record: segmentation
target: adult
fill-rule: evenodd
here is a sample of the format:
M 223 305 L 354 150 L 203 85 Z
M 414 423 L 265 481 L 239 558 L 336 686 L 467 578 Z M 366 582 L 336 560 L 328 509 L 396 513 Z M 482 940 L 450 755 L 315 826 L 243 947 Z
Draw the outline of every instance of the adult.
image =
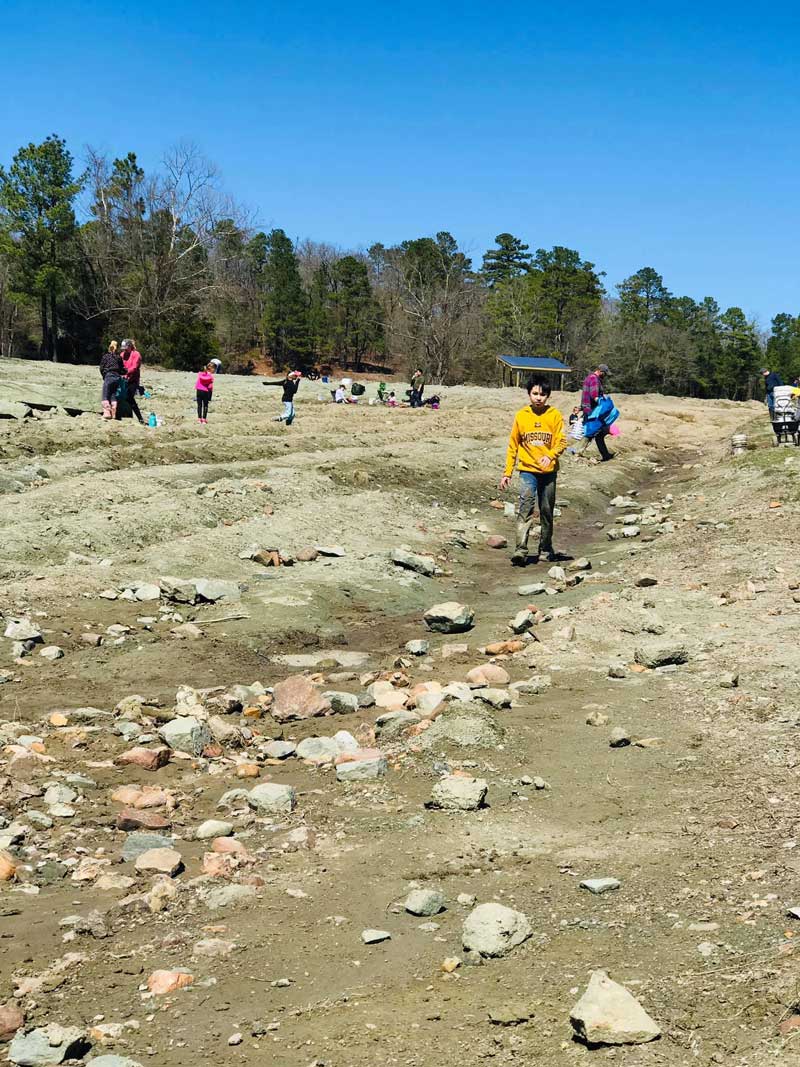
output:
M 516 529 L 516 546 L 510 562 L 515 566 L 525 566 L 528 562 L 528 543 L 535 507 L 538 502 L 541 529 L 538 553 L 533 559 L 534 564 L 543 555 L 552 563 L 561 558 L 553 549 L 553 512 L 555 503 L 558 462 L 567 445 L 563 417 L 557 409 L 548 405 L 552 387 L 543 379 L 533 378 L 527 386 L 529 404 L 517 412 L 509 440 L 505 468 L 499 484 L 502 491 L 509 487 L 515 466 L 519 467 L 520 493 Z
M 102 418 L 110 420 L 116 419 L 117 411 L 117 393 L 120 382 L 125 373 L 124 363 L 118 351 L 118 345 L 116 341 L 111 341 L 107 351 L 101 359 L 99 367 L 103 381 L 102 390 Z
M 411 377 L 410 402 L 410 407 L 422 407 L 424 390 L 426 383 L 422 370 L 417 369 Z
M 266 386 L 282 386 L 282 393 L 283 411 L 281 415 L 276 417 L 273 421 L 285 422 L 287 426 L 291 425 L 295 417 L 294 399 L 299 387 L 302 376 L 302 371 L 294 370 L 289 372 L 284 379 L 274 382 L 262 382 Z
M 142 425 L 144 420 L 136 399 L 140 388 L 141 367 L 142 359 L 133 339 L 125 339 L 122 343 L 122 355 L 128 388 L 128 402 L 132 412 Z
M 609 373 L 609 367 L 604 364 L 599 364 L 584 380 L 582 387 L 581 405 L 584 421 L 588 419 L 599 398 L 605 395 L 604 380 Z M 610 461 L 615 455 L 608 450 L 605 439 L 609 431 L 605 426 L 594 437 L 602 462 Z
M 766 393 L 765 399 L 771 420 L 774 414 L 774 389 L 783 385 L 782 379 L 778 373 L 767 368 L 763 368 L 761 372 L 764 377 Z

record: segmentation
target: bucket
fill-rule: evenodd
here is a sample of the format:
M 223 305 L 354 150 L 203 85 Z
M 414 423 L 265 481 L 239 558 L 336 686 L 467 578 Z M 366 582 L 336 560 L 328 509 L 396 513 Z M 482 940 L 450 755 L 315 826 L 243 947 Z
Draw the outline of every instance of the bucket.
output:
M 731 442 L 732 454 L 736 456 L 744 454 L 747 450 L 747 434 L 742 433 L 732 435 Z

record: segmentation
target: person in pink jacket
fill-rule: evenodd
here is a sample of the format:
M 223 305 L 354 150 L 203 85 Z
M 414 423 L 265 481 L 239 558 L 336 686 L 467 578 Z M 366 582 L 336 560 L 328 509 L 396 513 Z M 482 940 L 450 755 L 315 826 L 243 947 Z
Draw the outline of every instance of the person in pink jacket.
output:
M 128 399 L 132 412 L 139 422 L 143 424 L 144 420 L 136 399 L 139 390 L 142 358 L 136 347 L 134 339 L 124 339 L 122 347 L 122 355 L 128 387 Z
M 195 383 L 198 421 L 202 424 L 206 424 L 209 404 L 212 398 L 214 378 L 216 367 L 215 363 L 208 363 L 204 369 L 199 372 Z

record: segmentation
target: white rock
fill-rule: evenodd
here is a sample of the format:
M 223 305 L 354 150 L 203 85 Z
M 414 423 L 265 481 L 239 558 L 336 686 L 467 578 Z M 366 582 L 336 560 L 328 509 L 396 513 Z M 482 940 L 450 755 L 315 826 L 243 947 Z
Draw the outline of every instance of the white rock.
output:
M 233 832 L 233 823 L 222 820 L 209 819 L 200 824 L 195 832 L 195 836 L 200 840 L 213 839 L 211 838 L 230 836 Z
M 406 898 L 404 904 L 405 910 L 413 915 L 426 917 L 438 914 L 444 910 L 444 893 L 437 889 L 415 889 L 410 892 Z
M 462 933 L 462 942 L 465 950 L 479 953 L 483 956 L 492 957 L 503 956 L 531 936 L 532 930 L 527 918 L 523 913 L 496 903 L 486 903 L 477 906 L 464 921 Z
M 293 787 L 276 783 L 263 783 L 253 788 L 247 795 L 247 801 L 250 806 L 261 813 L 288 813 L 294 810 L 296 803 L 296 794 Z
M 449 775 L 437 782 L 433 788 L 429 806 L 446 810 L 472 811 L 477 809 L 484 803 L 488 790 L 488 785 L 485 780 L 457 775 Z
M 627 989 L 610 979 L 605 972 L 598 970 L 592 973 L 586 991 L 571 1011 L 571 1022 L 578 1037 L 590 1045 L 613 1045 L 646 1043 L 660 1037 L 661 1031 L 659 1027 Z

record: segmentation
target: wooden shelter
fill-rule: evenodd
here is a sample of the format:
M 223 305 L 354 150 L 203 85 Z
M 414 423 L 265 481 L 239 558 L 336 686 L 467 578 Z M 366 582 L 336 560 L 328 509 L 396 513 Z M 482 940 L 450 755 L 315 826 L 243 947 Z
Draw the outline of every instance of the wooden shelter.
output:
M 520 387 L 525 378 L 536 375 L 546 376 L 552 387 L 563 390 L 564 376 L 571 372 L 570 368 L 558 359 L 551 357 L 500 355 L 497 360 L 501 370 L 501 380 L 503 386 L 515 386 Z

